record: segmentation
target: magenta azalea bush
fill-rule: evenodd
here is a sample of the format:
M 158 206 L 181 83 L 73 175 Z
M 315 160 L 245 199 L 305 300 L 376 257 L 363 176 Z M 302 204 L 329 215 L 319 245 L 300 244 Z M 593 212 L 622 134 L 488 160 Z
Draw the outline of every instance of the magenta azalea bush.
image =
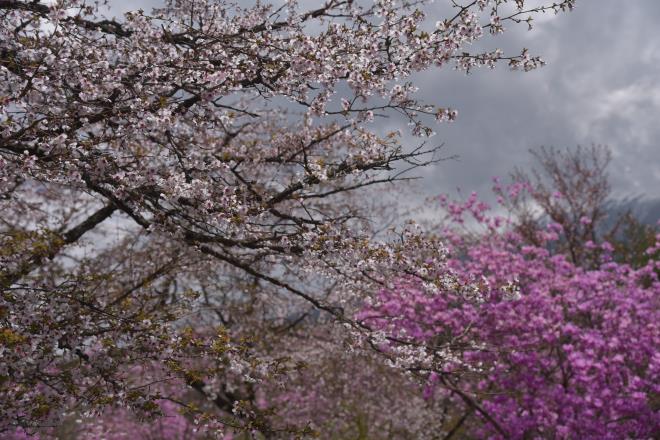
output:
M 456 360 L 426 365 L 427 381 L 426 397 L 431 399 L 452 394 L 464 414 L 474 414 L 479 422 L 464 423 L 469 436 L 520 439 L 543 438 L 600 439 L 651 438 L 660 431 L 660 297 L 659 262 L 652 260 L 638 269 L 611 260 L 609 243 L 585 244 L 600 255 L 599 265 L 584 269 L 571 263 L 566 256 L 552 252 L 561 236 L 561 226 L 551 223 L 537 234 L 539 245 L 526 244 L 519 233 L 499 230 L 506 220 L 488 215 L 488 207 L 472 196 L 463 204 L 443 202 L 456 226 L 466 214 L 486 229 L 471 242 L 465 235 L 450 231 L 448 268 L 442 268 L 425 280 L 415 277 L 404 278 L 379 292 L 377 300 L 359 315 L 364 323 L 382 329 L 395 344 L 424 344 L 430 352 L 449 349 Z M 477 286 L 478 293 L 469 299 L 447 287 L 438 289 L 432 278 L 443 279 L 454 276 L 457 283 Z M 646 250 L 649 255 L 657 252 L 658 246 Z

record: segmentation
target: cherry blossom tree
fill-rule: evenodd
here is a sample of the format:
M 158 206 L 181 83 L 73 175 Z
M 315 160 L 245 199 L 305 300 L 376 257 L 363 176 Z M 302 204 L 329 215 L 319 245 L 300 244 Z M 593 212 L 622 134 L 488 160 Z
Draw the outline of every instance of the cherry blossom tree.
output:
M 295 2 L 242 4 L 221 0 L 172 0 L 153 12 L 133 11 L 116 20 L 105 18 L 98 4 L 79 0 L 38 1 L 0 0 L 0 209 L 2 250 L 0 254 L 0 431 L 58 429 L 66 417 L 88 418 L 104 410 L 126 412 L 139 420 L 171 412 L 170 402 L 178 405 L 187 418 L 210 435 L 244 431 L 284 437 L 307 432 L 308 426 L 271 425 L 259 407 L 259 381 L 275 381 L 297 367 L 295 356 L 282 357 L 265 343 L 279 329 L 294 327 L 299 317 L 318 312 L 350 333 L 350 344 L 371 346 L 376 352 L 382 334 L 352 319 L 352 313 L 377 286 L 399 275 L 445 264 L 441 243 L 411 228 L 396 232 L 393 239 L 374 239 L 373 204 L 368 202 L 368 189 L 407 180 L 405 172 L 435 161 L 437 148 L 402 146 L 400 132 L 380 133 L 371 122 L 378 117 L 399 114 L 419 137 L 432 135 L 432 121 L 453 121 L 457 111 L 417 100 L 411 74 L 433 68 L 455 68 L 466 71 L 503 62 L 511 68 L 528 71 L 544 63 L 526 49 L 512 57 L 497 49 L 471 53 L 475 43 L 519 23 L 531 25 L 534 14 L 571 10 L 574 0 L 529 5 L 525 0 L 452 2 L 450 15 L 436 18 L 429 2 L 328 0 L 309 10 Z

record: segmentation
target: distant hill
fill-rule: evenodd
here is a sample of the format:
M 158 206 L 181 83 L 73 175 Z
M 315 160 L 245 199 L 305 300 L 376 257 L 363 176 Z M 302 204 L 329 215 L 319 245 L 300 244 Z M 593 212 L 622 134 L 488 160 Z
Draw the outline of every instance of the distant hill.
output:
M 608 203 L 607 209 L 611 214 L 608 226 L 611 226 L 614 221 L 622 214 L 629 212 L 641 223 L 649 225 L 655 225 L 660 219 L 660 198 L 649 199 L 641 196 L 607 202 Z

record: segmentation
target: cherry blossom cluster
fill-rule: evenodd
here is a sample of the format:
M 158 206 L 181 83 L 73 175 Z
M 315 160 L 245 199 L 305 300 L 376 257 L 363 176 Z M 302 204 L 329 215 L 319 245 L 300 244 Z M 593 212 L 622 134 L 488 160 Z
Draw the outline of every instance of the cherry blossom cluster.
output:
M 520 0 L 453 3 L 449 17 L 435 17 L 430 2 L 401 0 L 326 0 L 310 11 L 290 0 L 280 6 L 262 1 L 248 7 L 226 0 L 171 0 L 152 12 L 132 11 L 117 19 L 106 19 L 98 3 L 84 0 L 36 1 L 0 0 L 0 435 L 15 428 L 27 432 L 59 427 L 68 416 L 86 421 L 101 413 L 146 417 L 170 410 L 162 405 L 176 403 L 209 432 L 252 431 L 287 437 L 308 427 L 274 426 L 259 406 L 256 382 L 277 379 L 295 366 L 264 346 L 274 329 L 287 328 L 287 319 L 302 308 L 311 307 L 343 325 L 354 344 L 378 347 L 388 342 L 387 334 L 356 323 L 352 313 L 381 285 L 403 274 L 424 275 L 447 259 L 441 243 L 408 226 L 390 239 L 376 239 L 375 207 L 368 189 L 407 178 L 395 169 L 402 162 L 414 168 L 433 162 L 435 149 L 403 147 L 401 133 L 378 134 L 371 122 L 381 116 L 400 115 L 418 136 L 431 135 L 434 121 L 451 121 L 458 116 L 454 109 L 419 100 L 410 75 L 431 68 L 454 67 L 464 71 L 501 62 L 528 71 L 541 63 L 527 52 L 509 57 L 500 51 L 470 52 L 480 42 L 531 15 L 572 9 L 574 0 L 537 5 Z M 422 354 L 421 348 L 408 345 L 390 360 L 397 364 Z

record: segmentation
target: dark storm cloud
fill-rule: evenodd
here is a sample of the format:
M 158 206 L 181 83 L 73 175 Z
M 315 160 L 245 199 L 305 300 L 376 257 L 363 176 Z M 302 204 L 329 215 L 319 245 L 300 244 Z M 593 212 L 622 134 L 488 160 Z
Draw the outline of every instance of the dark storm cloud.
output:
M 505 69 L 475 72 L 467 77 L 451 71 L 425 73 L 419 77 L 420 88 L 428 98 L 442 105 L 449 105 L 459 109 L 459 121 L 439 127 L 435 142 L 445 142 L 445 153 L 460 155 L 459 161 L 445 162 L 425 171 L 425 189 L 430 194 L 461 188 L 467 191 L 487 192 L 493 175 L 505 176 L 516 165 L 524 166 L 529 163 L 528 149 L 542 145 L 565 147 L 595 143 L 610 145 L 615 156 L 609 172 L 616 196 L 643 194 L 653 198 L 660 197 L 660 43 L 660 2 L 653 0 L 622 1 L 612 0 L 580 0 L 574 12 L 546 18 L 540 21 L 532 32 L 515 31 L 487 42 L 494 47 L 518 48 L 527 47 L 535 54 L 542 55 L 548 63 L 547 67 L 528 73 L 510 72 Z

